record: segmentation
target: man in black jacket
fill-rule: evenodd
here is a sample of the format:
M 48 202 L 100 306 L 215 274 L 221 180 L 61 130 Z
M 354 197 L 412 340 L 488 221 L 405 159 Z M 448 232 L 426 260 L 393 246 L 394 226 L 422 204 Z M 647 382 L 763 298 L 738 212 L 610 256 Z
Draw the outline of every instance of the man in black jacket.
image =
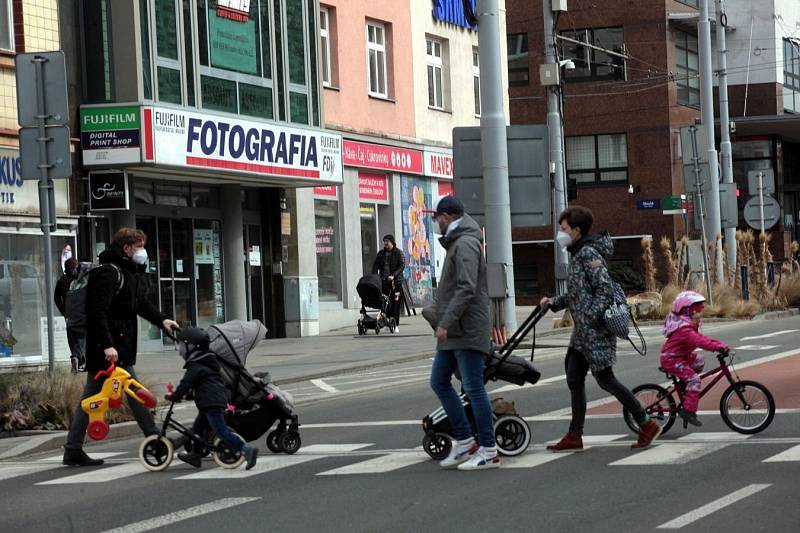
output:
M 64 274 L 58 281 L 55 287 L 54 294 L 54 303 L 61 314 L 66 318 L 66 295 L 72 282 L 77 279 L 79 271 L 79 262 L 73 258 L 69 258 L 64 265 Z M 67 337 L 70 350 L 71 369 L 74 374 L 80 370 L 84 370 L 85 364 L 85 337 L 82 333 L 67 327 Z
M 94 379 L 95 372 L 106 368 L 112 362 L 124 368 L 136 379 L 133 366 L 136 362 L 137 346 L 137 314 L 168 332 L 173 332 L 179 325 L 161 313 L 146 298 L 147 284 L 143 271 L 148 260 L 145 248 L 146 236 L 140 229 L 122 228 L 115 235 L 111 248 L 100 254 L 100 266 L 91 272 L 87 289 L 86 314 L 87 320 L 86 359 L 87 380 L 82 399 L 100 392 L 105 378 Z M 63 464 L 70 466 L 95 466 L 103 463 L 102 459 L 92 459 L 82 449 L 89 418 L 78 403 L 74 413 L 67 438 L 63 460 Z M 128 397 L 131 408 L 139 426 L 145 435 L 158 433 L 152 415 L 145 406 Z
M 399 326 L 399 320 L 402 303 L 400 299 L 401 298 L 403 275 L 405 264 L 404 254 L 401 250 L 397 248 L 394 236 L 391 234 L 386 234 L 383 239 L 383 249 L 378 253 L 373 265 L 372 272 L 380 275 L 383 282 L 383 291 L 389 298 L 389 316 L 394 318 L 396 326 Z M 396 327 L 395 332 L 399 332 L 399 327 Z
M 223 442 L 246 458 L 246 470 L 251 470 L 256 463 L 259 449 L 247 444 L 226 425 L 224 414 L 227 404 L 225 385 L 220 372 L 220 366 L 215 354 L 209 351 L 209 337 L 206 331 L 198 328 L 190 327 L 182 330 L 177 334 L 178 351 L 186 362 L 184 366 L 185 374 L 177 388 L 165 397 L 168 401 L 178 402 L 193 389 L 195 403 L 199 412 L 194 422 L 192 430 L 197 435 L 205 437 L 211 428 Z M 195 450 L 178 453 L 179 459 L 197 468 L 201 466 L 202 454 Z

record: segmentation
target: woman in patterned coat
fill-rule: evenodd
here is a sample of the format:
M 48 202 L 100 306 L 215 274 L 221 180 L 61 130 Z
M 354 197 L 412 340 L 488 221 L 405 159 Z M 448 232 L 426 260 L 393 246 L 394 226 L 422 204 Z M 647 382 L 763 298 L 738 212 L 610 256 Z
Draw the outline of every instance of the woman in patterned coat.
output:
M 567 247 L 571 255 L 567 284 L 567 292 L 552 299 L 545 297 L 539 303 L 555 311 L 568 308 L 575 323 L 565 361 L 566 378 L 571 395 L 572 418 L 568 433 L 557 443 L 546 447 L 553 452 L 583 451 L 582 435 L 586 412 L 585 378 L 590 368 L 600 387 L 618 399 L 632 414 L 640 428 L 638 441 L 632 445 L 632 449 L 647 448 L 659 435 L 662 429 L 655 421 L 649 420 L 642 407 L 630 391 L 615 378 L 612 367 L 616 361 L 616 336 L 605 328 L 603 320 L 605 311 L 613 302 L 612 282 L 607 269 L 606 260 L 613 252 L 613 243 L 607 233 L 588 235 L 594 220 L 590 210 L 579 206 L 573 206 L 562 212 L 559 217 L 560 230 L 557 236 L 558 245 Z

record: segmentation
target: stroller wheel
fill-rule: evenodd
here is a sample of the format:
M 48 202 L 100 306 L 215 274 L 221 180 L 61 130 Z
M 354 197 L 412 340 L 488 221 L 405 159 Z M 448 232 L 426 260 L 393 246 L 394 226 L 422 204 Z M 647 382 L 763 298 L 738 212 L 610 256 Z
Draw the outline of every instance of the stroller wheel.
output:
M 388 322 L 388 326 L 390 333 L 394 333 L 396 328 L 396 323 L 394 318 L 389 318 Z
M 423 449 L 432 459 L 440 461 L 446 458 L 450 452 L 452 445 L 452 441 L 450 435 L 440 432 L 436 432 L 431 434 L 426 434 L 423 440 Z
M 282 450 L 278 443 L 279 434 L 278 430 L 274 430 L 267 435 L 266 442 L 268 449 L 274 453 L 278 453 L 282 452 Z
M 169 466 L 173 459 L 174 455 L 174 449 L 172 443 L 168 438 L 156 434 L 151 435 L 144 439 L 139 448 L 139 460 L 146 469 L 154 472 L 163 471 Z
M 375 334 L 378 335 L 380 334 L 381 328 L 380 326 L 376 326 L 375 329 Z
M 521 454 L 526 450 L 530 443 L 531 437 L 531 432 L 529 426 L 521 417 L 514 415 L 506 415 L 498 418 L 495 422 L 494 426 L 497 449 L 499 453 L 505 456 L 516 456 Z
M 287 430 L 278 437 L 278 445 L 282 451 L 288 454 L 293 454 L 299 450 L 301 445 L 301 438 L 299 433 L 292 430 Z
M 216 437 L 213 444 L 216 449 L 212 453 L 214 461 L 221 467 L 227 469 L 235 469 L 244 463 L 245 459 L 244 455 L 231 449 L 218 437 Z M 241 438 L 238 434 L 233 433 L 236 437 Z

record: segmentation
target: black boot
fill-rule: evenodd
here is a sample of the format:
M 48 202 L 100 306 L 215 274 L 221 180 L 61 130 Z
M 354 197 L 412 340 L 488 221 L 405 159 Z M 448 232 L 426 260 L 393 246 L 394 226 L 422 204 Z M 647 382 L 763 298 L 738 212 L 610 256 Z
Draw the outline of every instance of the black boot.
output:
M 245 450 L 244 453 L 246 460 L 246 470 L 250 470 L 254 467 L 256 463 L 259 450 L 254 447 L 250 447 Z
M 104 463 L 104 459 L 93 459 L 86 454 L 81 448 L 65 448 L 62 463 L 68 466 L 98 466 Z
M 679 416 L 683 419 L 683 425 L 685 430 L 688 426 L 689 423 L 697 427 L 702 426 L 702 422 L 698 418 L 695 412 L 690 412 L 683 409 L 679 412 Z
M 201 468 L 201 463 L 202 458 L 200 455 L 193 452 L 182 452 L 178 454 L 178 458 L 182 461 L 196 468 Z

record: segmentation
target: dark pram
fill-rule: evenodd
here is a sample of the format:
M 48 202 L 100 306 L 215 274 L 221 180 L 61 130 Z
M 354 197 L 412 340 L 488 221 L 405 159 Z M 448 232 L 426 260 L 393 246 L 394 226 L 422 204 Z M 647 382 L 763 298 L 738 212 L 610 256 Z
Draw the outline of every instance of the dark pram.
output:
M 500 349 L 487 356 L 484 377 L 484 382 L 500 380 L 522 386 L 527 383 L 533 384 L 537 383 L 541 375 L 532 364 L 533 350 L 530 361 L 521 357 L 511 355 L 513 351 L 530 332 L 534 330 L 534 349 L 535 347 L 535 325 L 546 313 L 548 309 L 537 306 L 528 318 Z M 501 405 L 493 403 L 494 415 L 494 428 L 498 452 L 505 456 L 515 456 L 524 452 L 531 442 L 531 431 L 529 425 L 513 408 L 500 410 Z M 425 435 L 423 439 L 423 448 L 430 457 L 436 460 L 442 460 L 448 456 L 452 445 L 452 428 L 444 408 L 440 407 L 421 420 Z M 469 400 L 462 391 L 460 397 L 474 433 L 475 424 Z
M 362 302 L 361 315 L 357 323 L 357 327 L 359 335 L 364 335 L 369 331 L 374 330 L 377 335 L 384 327 L 388 327 L 389 331 L 393 333 L 396 327 L 395 319 L 387 315 L 389 303 L 389 298 L 383 291 L 383 282 L 378 274 L 369 274 L 362 277 L 357 284 L 357 291 Z M 368 314 L 367 308 L 371 308 L 378 311 L 374 317 Z
M 266 334 L 266 328 L 259 320 L 248 321 L 237 320 L 208 327 L 207 331 L 210 337 L 210 349 L 217 355 L 229 397 L 229 404 L 235 408 L 227 413 L 227 423 L 237 433 L 248 442 L 258 439 L 268 431 L 277 423 L 276 428 L 268 434 L 266 441 L 267 447 L 275 453 L 283 452 L 291 454 L 299 450 L 301 443 L 299 431 L 298 416 L 294 412 L 292 396 L 271 383 L 269 372 L 263 372 L 251 375 L 245 367 L 248 354 Z

